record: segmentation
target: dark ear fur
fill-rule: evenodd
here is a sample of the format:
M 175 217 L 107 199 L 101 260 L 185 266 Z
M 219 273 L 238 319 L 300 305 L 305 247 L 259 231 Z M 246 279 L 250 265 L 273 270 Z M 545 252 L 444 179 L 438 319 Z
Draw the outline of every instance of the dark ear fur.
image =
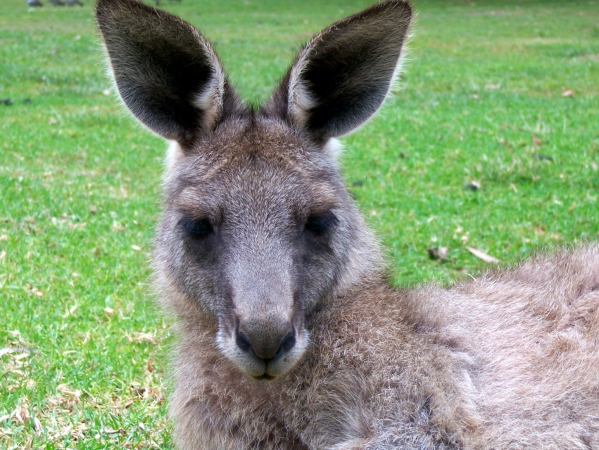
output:
M 388 93 L 397 71 L 403 46 L 406 40 L 412 15 L 412 8 L 408 0 L 391 0 L 379 4 L 331 25 L 312 39 L 300 52 L 273 98 L 271 107 L 283 113 L 295 126 L 308 133 L 317 142 L 324 143 L 330 138 L 346 134 L 364 123 L 379 109 Z
M 96 7 L 97 23 L 105 44 L 118 90 L 125 104 L 142 123 L 164 138 L 175 140 L 186 147 L 200 135 L 211 130 L 222 116 L 224 107 L 228 103 L 237 103 L 234 94 L 228 86 L 222 67 L 212 47 L 195 28 L 177 17 L 145 5 L 135 0 L 99 0 Z

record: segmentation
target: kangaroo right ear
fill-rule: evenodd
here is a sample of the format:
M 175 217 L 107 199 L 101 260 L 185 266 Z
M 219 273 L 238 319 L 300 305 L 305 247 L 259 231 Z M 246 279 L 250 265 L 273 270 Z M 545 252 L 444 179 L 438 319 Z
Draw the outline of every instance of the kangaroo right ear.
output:
M 390 89 L 399 67 L 402 49 L 406 40 L 412 15 L 412 8 L 408 0 L 387 0 L 332 25 L 317 35 L 301 50 L 273 99 L 276 108 L 299 129 L 308 133 L 316 142 L 325 143 L 328 139 L 351 132 L 375 114 L 382 104 Z
M 134 0 L 98 0 L 96 8 L 97 23 L 103 39 L 120 96 L 133 115 L 154 132 L 167 139 L 177 140 L 184 148 L 200 136 L 214 128 L 223 113 L 225 103 L 236 103 L 234 94 L 228 85 L 220 62 L 209 42 L 191 25 L 177 17 Z

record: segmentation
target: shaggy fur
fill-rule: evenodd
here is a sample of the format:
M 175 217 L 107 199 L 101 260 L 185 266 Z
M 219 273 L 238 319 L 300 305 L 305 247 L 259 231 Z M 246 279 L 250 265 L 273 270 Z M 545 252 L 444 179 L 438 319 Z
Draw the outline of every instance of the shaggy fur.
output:
M 286 377 L 267 383 L 257 383 L 240 376 L 214 347 L 211 332 L 198 333 L 201 315 L 187 316 L 182 325 L 182 338 L 176 363 L 178 384 L 171 404 L 181 448 L 278 448 L 345 449 L 448 448 L 505 449 L 509 448 L 590 449 L 599 447 L 599 247 L 592 246 L 535 258 L 512 269 L 490 272 L 446 290 L 430 287 L 411 290 L 393 290 L 380 278 L 360 282 L 308 318 L 313 340 L 302 362 Z
M 360 126 L 380 108 L 398 69 L 413 10 L 407 0 L 388 0 L 330 26 L 309 42 L 302 50 L 268 103 L 256 110 L 244 108 L 227 81 L 214 50 L 198 31 L 182 20 L 132 0 L 98 0 L 97 17 L 117 86 L 125 104 L 143 124 L 172 142 L 165 179 L 164 212 L 157 232 L 154 266 L 161 303 L 178 317 L 179 338 L 174 365 L 176 384 L 169 404 L 179 449 L 438 449 L 599 448 L 599 246 L 591 245 L 536 257 L 511 269 L 490 272 L 445 290 L 433 286 L 401 291 L 388 285 L 378 246 L 345 189 L 334 159 L 335 138 Z

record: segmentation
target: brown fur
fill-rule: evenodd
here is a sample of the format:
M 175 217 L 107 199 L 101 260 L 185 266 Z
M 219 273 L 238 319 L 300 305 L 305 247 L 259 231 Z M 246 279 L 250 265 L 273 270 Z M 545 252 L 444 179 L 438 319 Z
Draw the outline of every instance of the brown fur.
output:
M 98 0 L 97 17 L 115 75 L 116 84 L 126 105 L 141 122 L 167 139 L 174 139 L 165 179 L 164 213 L 157 234 L 154 264 L 161 303 L 177 315 L 179 336 L 174 364 L 176 384 L 169 404 L 179 449 L 418 449 L 599 448 L 599 246 L 591 245 L 536 257 L 511 269 L 493 271 L 445 290 L 432 286 L 408 290 L 393 289 L 386 280 L 378 246 L 344 188 L 330 149 L 332 139 L 361 125 L 381 106 L 398 66 L 412 11 L 408 1 L 389 0 L 334 24 L 315 37 L 302 50 L 270 101 L 256 111 L 244 108 L 229 85 L 214 51 L 195 29 L 179 19 L 130 0 Z
M 188 316 L 183 325 L 177 367 L 178 386 L 171 404 L 181 448 L 479 448 L 520 448 L 587 449 L 599 446 L 599 247 L 593 246 L 535 258 L 512 269 L 491 272 L 446 290 L 430 287 L 405 291 L 390 289 L 382 279 L 358 283 L 312 317 L 312 345 L 301 364 L 284 378 L 265 384 L 243 378 L 213 347 L 211 331 L 197 332 L 201 318 Z

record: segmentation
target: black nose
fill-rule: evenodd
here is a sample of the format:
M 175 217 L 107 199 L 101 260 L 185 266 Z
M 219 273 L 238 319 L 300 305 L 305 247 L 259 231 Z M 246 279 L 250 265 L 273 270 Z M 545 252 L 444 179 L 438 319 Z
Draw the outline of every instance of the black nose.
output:
M 250 352 L 258 358 L 265 361 L 276 360 L 289 351 L 295 346 L 296 340 L 296 332 L 295 327 L 291 325 L 284 327 L 284 331 L 280 330 L 276 331 L 267 326 L 251 326 L 241 323 L 236 328 L 236 343 L 243 352 Z

